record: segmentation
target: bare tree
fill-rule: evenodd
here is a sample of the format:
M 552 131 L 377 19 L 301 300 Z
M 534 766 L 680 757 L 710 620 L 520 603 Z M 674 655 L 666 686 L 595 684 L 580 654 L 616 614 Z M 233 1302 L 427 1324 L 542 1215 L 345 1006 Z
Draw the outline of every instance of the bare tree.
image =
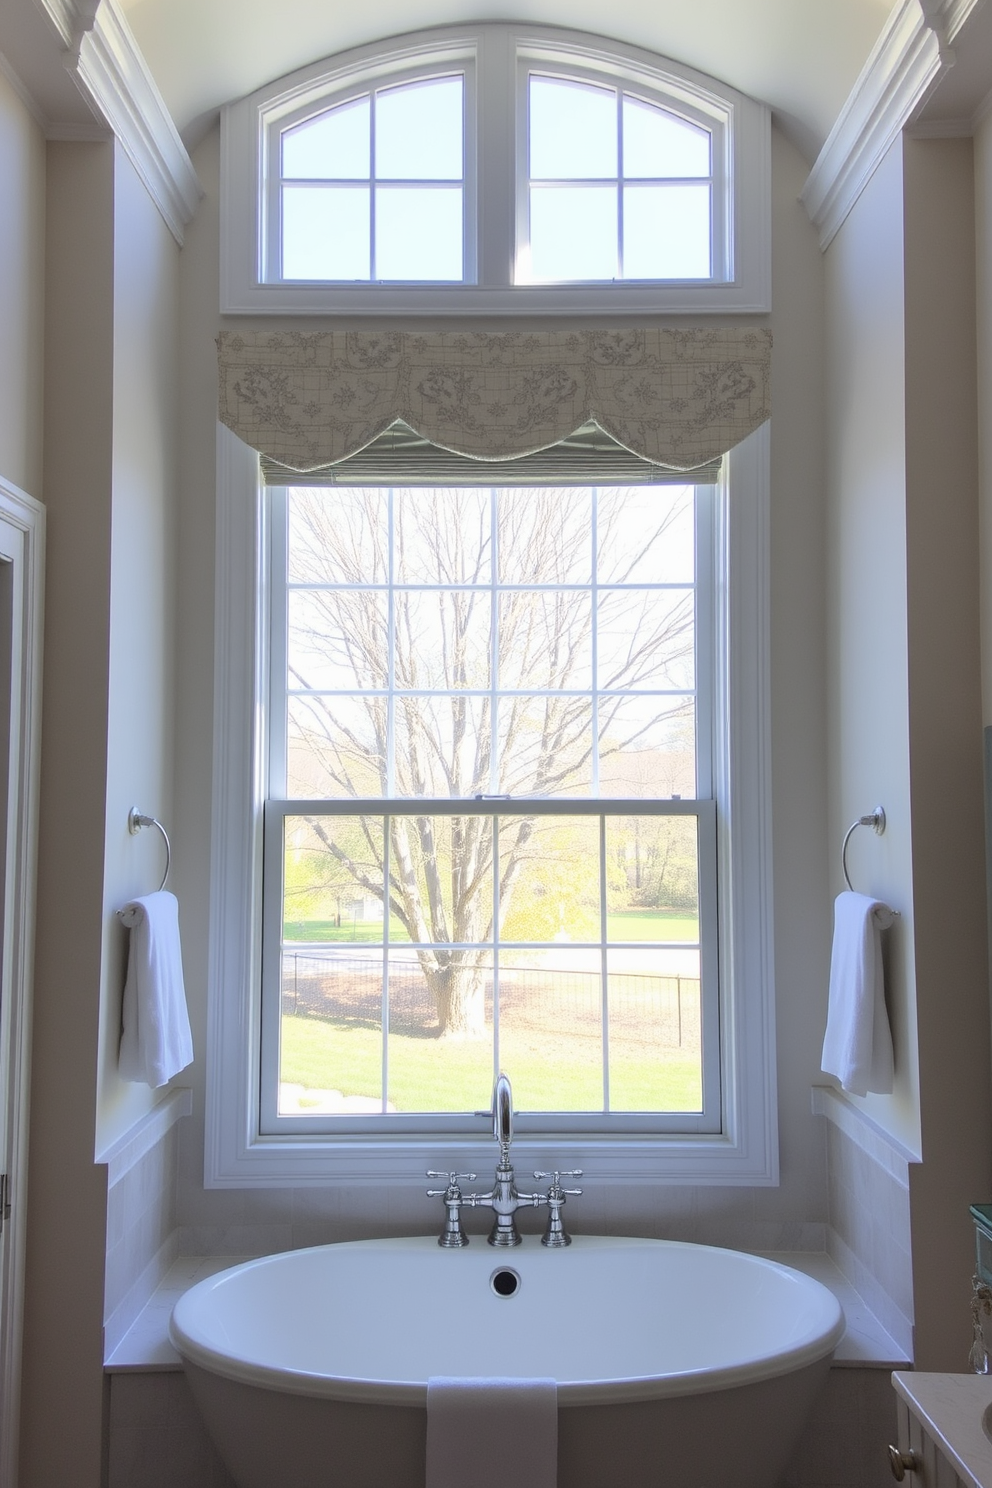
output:
M 490 531 L 488 492 L 453 490 L 396 492 L 391 532 L 385 520 L 384 492 L 297 490 L 292 497 L 291 578 L 300 585 L 290 617 L 290 791 L 305 796 L 386 798 L 406 806 L 435 797 L 467 799 L 495 792 L 519 796 L 589 795 L 592 780 L 593 740 L 590 492 L 543 488 L 500 493 L 500 519 Z M 387 860 L 380 819 L 363 818 L 360 852 L 330 817 L 308 817 L 315 842 L 400 924 L 413 943 L 436 1008 L 440 1035 L 470 1037 L 484 1035 L 487 951 L 473 947 L 493 937 L 492 873 L 498 873 L 501 922 L 530 855 L 540 851 L 540 817 L 502 817 L 494 859 L 493 814 L 473 809 L 447 818 L 414 808 L 409 814 L 390 814 Z M 662 671 L 683 667 L 694 646 L 692 591 L 611 590 L 599 605 L 599 689 L 657 686 Z M 679 515 L 679 505 L 659 498 L 654 518 L 634 537 L 620 536 L 621 504 L 609 499 L 600 503 L 598 543 L 611 562 L 605 583 L 636 583 L 645 559 Z M 625 717 L 620 697 L 600 698 L 597 734 L 601 755 L 627 750 L 662 719 L 686 712 L 682 698 L 654 698 L 654 712 Z M 387 589 L 389 542 L 397 583 Z

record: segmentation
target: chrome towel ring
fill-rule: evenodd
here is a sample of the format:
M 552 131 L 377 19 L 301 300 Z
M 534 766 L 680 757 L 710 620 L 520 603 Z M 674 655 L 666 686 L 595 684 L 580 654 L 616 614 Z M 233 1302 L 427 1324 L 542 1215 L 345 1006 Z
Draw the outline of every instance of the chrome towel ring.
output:
M 871 813 L 861 816 L 851 824 L 844 837 L 842 848 L 842 868 L 844 880 L 848 890 L 854 892 L 847 865 L 847 851 L 850 840 L 855 831 L 860 827 L 871 827 L 876 835 L 880 836 L 884 833 L 886 826 L 886 818 L 885 811 L 881 806 L 877 806 Z M 892 910 L 893 915 L 899 917 L 899 911 Z
M 166 857 L 164 873 L 158 891 L 164 890 L 168 881 L 171 864 L 171 846 L 169 837 L 162 823 L 155 818 L 141 813 L 137 807 L 132 807 L 128 816 L 128 829 L 131 835 L 136 835 L 142 828 L 153 827 L 160 831 L 165 847 Z

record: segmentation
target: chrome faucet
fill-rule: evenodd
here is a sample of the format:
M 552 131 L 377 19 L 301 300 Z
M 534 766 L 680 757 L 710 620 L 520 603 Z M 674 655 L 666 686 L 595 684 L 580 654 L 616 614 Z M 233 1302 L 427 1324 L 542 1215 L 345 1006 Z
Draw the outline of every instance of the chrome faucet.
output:
M 505 1073 L 500 1072 L 494 1085 L 492 1106 L 493 1128 L 494 1139 L 500 1144 L 501 1154 L 504 1147 L 508 1148 L 512 1140 L 512 1093 L 509 1079 Z
M 515 1212 L 522 1207 L 549 1206 L 549 1220 L 542 1244 L 554 1249 L 571 1244 L 561 1219 L 561 1212 L 567 1195 L 581 1195 L 582 1189 L 565 1190 L 561 1184 L 561 1177 L 581 1176 L 581 1170 L 557 1171 L 553 1173 L 535 1172 L 535 1178 L 552 1178 L 548 1194 L 521 1194 L 515 1189 L 514 1172 L 510 1160 L 510 1146 L 512 1139 L 512 1092 L 509 1078 L 501 1071 L 494 1085 L 492 1105 L 493 1136 L 499 1145 L 499 1156 L 493 1188 L 486 1194 L 463 1194 L 458 1184 L 459 1177 L 475 1178 L 475 1174 L 429 1173 L 429 1177 L 448 1177 L 447 1189 L 428 1191 L 428 1196 L 444 1198 L 447 1218 L 438 1243 L 445 1248 L 460 1248 L 470 1242 L 461 1227 L 460 1211 L 463 1206 L 491 1208 L 496 1216 L 487 1242 L 494 1247 L 507 1248 L 519 1245 L 522 1241 L 515 1222 Z

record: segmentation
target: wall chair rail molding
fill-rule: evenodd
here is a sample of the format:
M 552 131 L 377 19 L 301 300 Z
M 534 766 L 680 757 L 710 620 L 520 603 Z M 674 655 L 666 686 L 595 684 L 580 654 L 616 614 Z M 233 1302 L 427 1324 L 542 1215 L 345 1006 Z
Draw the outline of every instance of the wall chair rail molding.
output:
M 883 158 L 902 130 L 914 121 L 947 71 L 954 65 L 954 44 L 970 17 L 982 7 L 986 0 L 901 0 L 893 10 L 812 169 L 800 196 L 826 250 Z
M 186 149 L 116 0 L 5 0 L 13 23 L 5 36 L 7 75 L 13 74 L 16 85 L 49 139 L 98 140 L 116 136 L 177 242 L 182 246 L 184 229 L 196 210 L 202 191 Z

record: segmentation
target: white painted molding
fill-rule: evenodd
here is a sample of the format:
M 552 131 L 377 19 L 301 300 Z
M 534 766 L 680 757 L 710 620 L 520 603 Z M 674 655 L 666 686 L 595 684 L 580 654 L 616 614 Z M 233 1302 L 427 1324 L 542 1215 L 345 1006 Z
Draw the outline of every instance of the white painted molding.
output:
M 214 767 L 204 1183 L 207 1188 L 422 1185 L 424 1170 L 448 1165 L 485 1170 L 492 1143 L 452 1132 L 384 1138 L 373 1135 L 272 1137 L 259 1133 L 261 898 L 261 806 L 264 794 L 261 752 L 254 747 L 255 722 L 266 684 L 268 659 L 265 653 L 266 505 L 259 497 L 257 456 L 221 424 L 217 429 Z M 724 503 L 719 567 L 726 573 L 716 622 L 725 639 L 720 682 L 735 749 L 725 748 L 716 766 L 716 795 L 724 821 L 734 825 L 717 836 L 726 893 L 721 924 L 726 994 L 722 1000 L 723 1129 L 720 1133 L 644 1134 L 622 1138 L 601 1134 L 516 1134 L 515 1147 L 524 1168 L 548 1168 L 554 1160 L 582 1168 L 590 1182 L 604 1186 L 624 1183 L 775 1186 L 779 1178 L 775 1042 L 775 1005 L 770 764 L 769 589 L 770 428 L 768 422 L 729 453 L 729 478 L 735 500 Z
M 906 127 L 906 134 L 915 139 L 950 139 L 971 137 L 974 131 L 973 121 L 968 117 L 958 119 L 945 119 L 921 120 Z
M 976 134 L 981 126 L 992 111 L 992 91 L 990 91 L 984 97 L 974 112 L 971 119 L 971 134 Z
M 800 194 L 825 250 L 896 138 L 919 113 L 935 86 L 954 61 L 953 43 L 967 19 L 985 0 L 899 0 L 837 119 Z
M 24 1284 L 26 1257 L 26 1192 L 28 1185 L 28 1130 L 39 791 L 44 585 L 45 510 L 38 502 L 0 475 L 0 546 L 12 575 L 9 766 L 9 808 L 5 842 L 7 890 L 3 907 L 5 988 L 0 1043 L 4 1049 L 2 1143 L 0 1167 L 8 1176 L 12 1208 L 5 1222 L 0 1273 L 0 1483 L 17 1484 Z
M 839 1129 L 850 1140 L 893 1176 L 903 1186 L 909 1186 L 909 1166 L 920 1161 L 919 1157 L 834 1086 L 813 1085 L 811 1091 L 811 1109 L 813 1114 L 823 1117 Z
M 77 51 L 83 35 L 93 27 L 100 0 L 36 0 L 54 27 L 64 46 L 68 49 Z
M 0 51 L 0 74 L 5 78 L 40 130 L 48 137 L 48 126 L 44 114 L 30 90 L 25 84 L 14 66 L 4 53 Z
M 97 1156 L 96 1161 L 108 1167 L 107 1181 L 108 1189 L 112 1188 L 155 1146 L 161 1142 L 176 1122 L 192 1113 L 192 1091 L 186 1087 L 172 1087 L 161 1100 L 126 1132 Z
M 81 33 L 74 50 L 67 51 L 66 65 L 86 99 L 113 130 L 178 243 L 182 246 L 184 226 L 191 220 L 203 192 L 180 136 L 116 0 L 100 0 L 93 25 Z M 76 0 L 43 0 L 47 7 L 57 3 L 61 9 L 81 10 Z
M 46 140 L 62 142 L 90 143 L 105 141 L 113 138 L 113 129 L 95 119 L 90 124 L 74 123 L 47 125 L 44 131 Z

